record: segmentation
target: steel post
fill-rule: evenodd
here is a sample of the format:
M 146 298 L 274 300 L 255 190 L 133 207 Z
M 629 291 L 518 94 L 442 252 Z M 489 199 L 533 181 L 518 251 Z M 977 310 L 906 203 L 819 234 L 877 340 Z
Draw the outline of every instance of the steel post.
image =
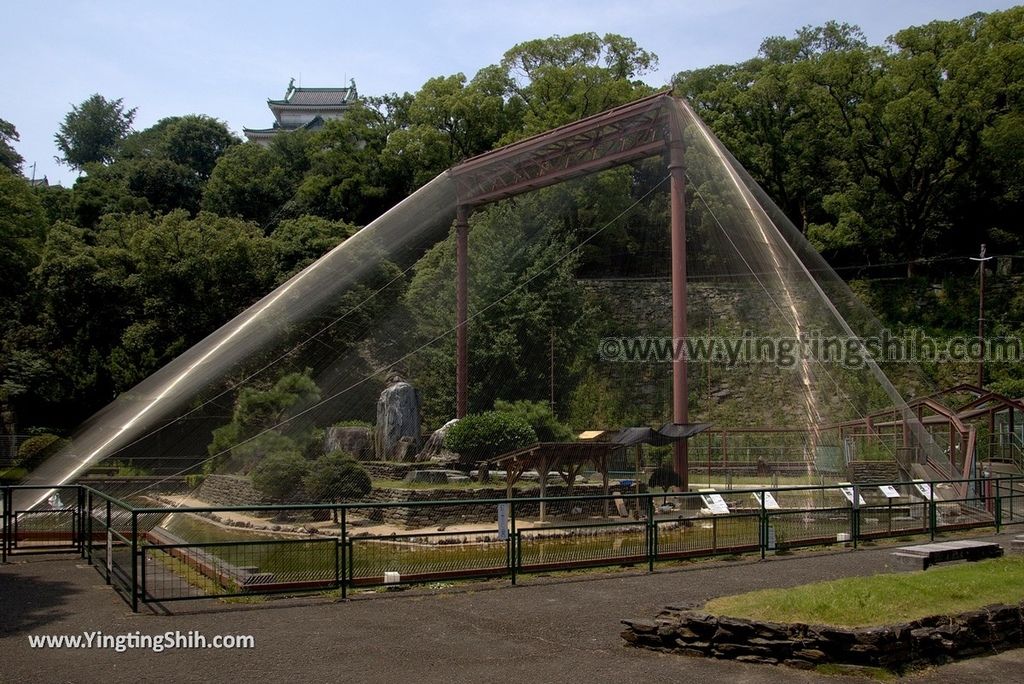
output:
M 131 572 L 132 597 L 131 602 L 132 612 L 138 612 L 138 601 L 140 590 L 138 579 L 139 555 L 138 532 L 138 514 L 132 510 L 131 517 L 131 561 L 132 565 Z
M 10 506 L 11 502 L 10 489 L 5 487 L 2 490 L 2 503 L 3 507 L 2 522 L 2 533 L 3 531 L 2 545 L 0 545 L 0 555 L 2 555 L 0 562 L 7 563 L 8 548 L 9 540 L 11 534 L 10 515 Z
M 347 586 L 348 584 L 345 569 L 347 567 L 346 556 L 347 532 L 347 507 L 342 506 L 340 516 L 340 530 L 339 535 L 340 549 L 336 547 L 335 554 L 337 559 L 339 549 L 341 554 L 341 567 L 340 569 L 341 575 L 340 579 L 341 599 L 347 599 Z M 338 572 L 338 568 L 336 566 L 336 576 Z
M 671 256 L 673 367 L 673 422 L 677 424 L 688 424 L 688 394 L 687 361 L 684 354 L 687 334 L 686 231 L 685 179 L 683 145 L 680 129 L 673 127 L 669 148 L 669 160 L 671 207 Z M 688 440 L 684 438 L 674 443 L 674 469 L 680 479 L 680 489 L 688 492 Z
M 456 216 L 456 260 L 457 264 L 456 289 L 456 418 L 462 418 L 468 413 L 468 331 L 467 327 L 468 311 L 468 225 L 469 209 L 465 206 L 458 206 Z

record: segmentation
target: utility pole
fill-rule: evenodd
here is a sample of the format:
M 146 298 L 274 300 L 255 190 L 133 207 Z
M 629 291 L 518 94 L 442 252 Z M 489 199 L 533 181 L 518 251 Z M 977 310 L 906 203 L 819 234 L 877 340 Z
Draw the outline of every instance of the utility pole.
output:
M 986 257 L 986 245 L 982 244 L 980 250 L 980 254 L 978 258 L 969 258 L 973 261 L 979 262 L 979 304 L 978 327 L 978 335 L 980 351 L 980 355 L 978 361 L 978 384 L 979 388 L 984 388 L 984 359 L 985 355 L 984 342 L 984 331 L 985 327 L 984 308 L 985 262 L 992 259 L 992 257 Z
M 550 343 L 549 350 L 550 372 L 550 406 L 552 413 L 554 413 L 555 407 L 555 329 L 553 325 L 550 330 Z

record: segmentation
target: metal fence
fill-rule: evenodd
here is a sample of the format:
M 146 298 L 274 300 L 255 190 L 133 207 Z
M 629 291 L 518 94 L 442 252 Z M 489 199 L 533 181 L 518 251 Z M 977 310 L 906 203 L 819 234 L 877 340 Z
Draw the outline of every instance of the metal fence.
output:
M 899 482 L 888 485 L 799 486 L 676 493 L 477 500 L 230 507 L 155 507 L 124 501 L 86 485 L 55 487 L 45 510 L 20 511 L 11 509 L 15 487 L 2 487 L 3 560 L 16 553 L 74 551 L 87 559 L 136 611 L 141 603 L 288 592 L 338 590 L 343 597 L 353 588 L 506 576 L 514 583 L 519 575 L 600 566 L 645 566 L 652 571 L 658 562 L 729 554 L 777 552 L 796 547 L 862 543 L 867 540 L 937 534 L 956 530 L 1024 523 L 1024 476 L 959 481 Z M 418 531 L 402 530 L 401 521 L 416 520 Z

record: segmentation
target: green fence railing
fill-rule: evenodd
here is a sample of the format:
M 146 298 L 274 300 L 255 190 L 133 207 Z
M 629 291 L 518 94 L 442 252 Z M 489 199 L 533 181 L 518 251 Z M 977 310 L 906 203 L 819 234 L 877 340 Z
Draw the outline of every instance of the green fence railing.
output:
M 522 574 L 601 566 L 644 565 L 653 572 L 658 562 L 730 554 L 761 553 L 807 546 L 819 546 L 923 535 L 931 537 L 953 530 L 1024 524 L 1024 476 L 1007 476 L 966 481 L 898 482 L 887 485 L 814 485 L 703 492 L 379 503 L 182 507 L 138 505 L 82 484 L 57 487 L 46 508 L 22 512 L 12 508 L 14 485 L 0 488 L 3 560 L 16 553 L 72 551 L 81 554 L 137 612 L 140 603 L 287 592 L 337 590 L 344 597 L 353 588 L 506 576 L 514 584 Z M 435 521 L 436 526 L 415 531 L 402 530 L 397 520 Z M 271 524 L 285 517 L 297 525 Z M 264 529 L 255 529 L 251 521 L 265 521 Z

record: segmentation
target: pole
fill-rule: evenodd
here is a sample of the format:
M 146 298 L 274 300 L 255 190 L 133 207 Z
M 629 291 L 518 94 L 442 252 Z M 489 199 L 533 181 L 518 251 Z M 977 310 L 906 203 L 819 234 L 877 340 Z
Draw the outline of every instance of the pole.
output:
M 552 325 L 550 332 L 550 346 L 549 350 L 550 366 L 550 407 L 553 413 L 555 409 L 555 329 Z
M 458 206 L 456 214 L 456 250 L 457 270 L 456 293 L 457 324 L 456 333 L 456 383 L 456 418 L 462 418 L 468 413 L 468 339 L 467 332 L 468 304 L 468 223 L 469 209 L 465 206 Z
M 978 326 L 978 335 L 980 351 L 978 362 L 978 388 L 984 388 L 984 321 L 984 295 L 985 273 L 985 262 L 993 257 L 986 257 L 986 245 L 982 244 L 980 248 L 980 254 L 978 258 L 971 258 L 971 260 L 979 262 L 979 303 Z
M 685 215 L 685 175 L 683 161 L 683 143 L 680 130 L 673 126 L 669 148 L 669 157 L 671 208 L 671 257 L 673 359 L 673 422 L 677 424 L 688 424 L 688 393 L 687 362 L 684 351 L 687 334 L 686 234 Z M 674 469 L 679 478 L 681 491 L 688 492 L 688 443 L 687 438 L 674 442 Z

